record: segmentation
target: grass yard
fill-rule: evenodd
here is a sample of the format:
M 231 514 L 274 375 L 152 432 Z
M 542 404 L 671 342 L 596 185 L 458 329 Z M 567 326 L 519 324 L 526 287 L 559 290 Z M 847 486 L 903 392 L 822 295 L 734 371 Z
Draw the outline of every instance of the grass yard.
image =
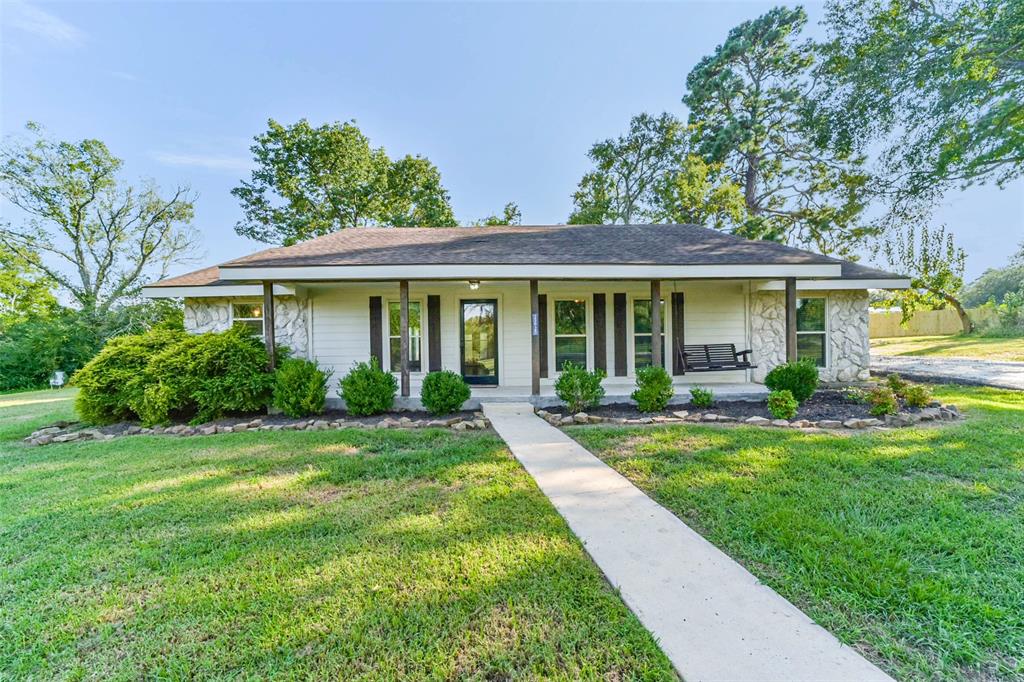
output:
M 1003 361 L 1024 361 L 1024 337 L 1007 338 L 956 335 L 946 336 L 893 337 L 892 338 L 871 339 L 871 353 L 882 355 L 918 356 L 925 357 L 956 357 Z
M 954 426 L 858 435 L 810 435 L 784 430 L 675 426 L 659 428 L 573 427 L 572 435 L 824 626 L 900 679 L 1019 679 L 1024 677 L 1024 393 L 982 388 L 936 387 L 939 398 L 965 408 L 970 420 Z
M 71 415 L 70 391 L 0 395 L 0 679 L 334 678 L 339 679 L 675 679 L 668 660 L 603 579 L 569 529 L 495 435 L 453 434 L 443 430 L 244 433 L 201 438 L 144 437 L 30 448 L 16 441 L 34 428 Z

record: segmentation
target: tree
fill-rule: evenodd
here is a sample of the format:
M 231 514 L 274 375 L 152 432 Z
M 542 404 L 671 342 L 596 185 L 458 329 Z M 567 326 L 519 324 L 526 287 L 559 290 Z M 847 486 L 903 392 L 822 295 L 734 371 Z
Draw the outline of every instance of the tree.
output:
M 923 226 L 919 231 L 911 226 L 902 234 L 888 237 L 882 244 L 881 249 L 891 269 L 911 277 L 911 289 L 893 291 L 891 301 L 901 307 L 905 324 L 917 309 L 931 309 L 952 306 L 959 316 L 964 333 L 971 333 L 973 325 L 959 297 L 963 284 L 966 255 L 962 248 L 956 246 L 953 235 L 943 227 L 935 230 Z
M 1010 260 L 1009 264 L 1001 268 L 989 268 L 976 280 L 965 287 L 962 296 L 962 301 L 965 307 L 973 307 L 982 305 L 991 301 L 997 304 L 1002 303 L 1005 296 L 1010 293 L 1018 291 L 1024 284 L 1024 243 L 1022 243 L 1018 251 Z
M 38 125 L 30 123 L 26 126 L 35 141 L 10 139 L 0 152 L 0 194 L 27 215 L 21 226 L 0 226 L 0 248 L 43 273 L 76 301 L 86 314 L 102 316 L 115 306 L 136 296 L 147 279 L 165 276 L 170 265 L 187 261 L 195 241 L 192 234 L 193 200 L 187 187 L 179 187 L 165 199 L 151 183 L 138 188 L 122 183 L 117 176 L 122 164 L 102 142 L 90 138 L 76 143 L 47 141 Z
M 239 200 L 244 216 L 234 227 L 238 234 L 264 242 L 290 244 L 345 228 L 370 225 L 408 226 L 412 225 L 447 226 L 455 224 L 448 193 L 442 185 L 439 170 L 426 158 L 411 155 L 392 162 L 383 148 L 372 148 L 368 139 L 353 122 L 335 123 L 314 127 L 305 119 L 287 127 L 270 118 L 267 131 L 255 137 L 251 150 L 256 164 L 249 181 L 244 181 L 231 192 Z
M 656 186 L 670 170 L 679 167 L 686 150 L 686 130 L 683 123 L 667 112 L 656 117 L 644 113 L 632 118 L 628 132 L 624 135 L 595 143 L 588 152 L 588 157 L 596 167 L 584 175 L 573 197 L 575 208 L 567 221 L 571 224 L 630 224 L 636 220 L 650 218 L 650 206 Z
M 53 313 L 58 307 L 57 301 L 52 292 L 53 283 L 48 277 L 9 249 L 0 246 L 0 333 L 17 323 L 32 317 L 44 317 Z
M 721 164 L 708 164 L 699 156 L 691 154 L 684 159 L 682 167 L 666 174 L 656 186 L 652 216 L 656 222 L 697 224 L 718 229 L 731 230 L 743 224 L 746 217 L 746 210 L 742 189 L 727 177 L 723 177 Z
M 824 254 L 849 255 L 878 228 L 865 223 L 863 214 L 869 200 L 870 178 L 863 168 L 863 158 L 819 146 L 820 129 L 813 104 L 815 54 L 811 42 L 797 43 L 807 17 L 802 9 L 778 8 L 734 28 L 713 54 L 702 59 L 687 77 L 687 92 L 682 101 L 689 107 L 695 149 L 709 164 L 721 164 L 731 181 L 742 188 L 747 218 L 736 231 L 746 237 L 779 240 L 813 248 Z
M 1024 172 L 1024 4 L 1018 0 L 832 0 L 827 13 L 829 40 L 824 46 L 825 62 L 821 107 L 829 124 L 822 129 L 829 143 L 850 151 L 880 144 L 889 192 L 899 198 L 933 199 L 952 183 L 996 182 L 1002 185 Z
M 497 226 L 522 225 L 522 214 L 518 206 L 515 202 L 510 202 L 505 205 L 501 216 L 493 214 L 474 222 L 474 225 L 481 226 Z

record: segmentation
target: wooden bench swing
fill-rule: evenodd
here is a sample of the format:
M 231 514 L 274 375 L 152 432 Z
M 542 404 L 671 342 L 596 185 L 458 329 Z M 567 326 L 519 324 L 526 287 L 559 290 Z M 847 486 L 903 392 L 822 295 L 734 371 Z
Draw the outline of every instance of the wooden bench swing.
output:
M 750 361 L 751 349 L 736 352 L 735 344 L 726 344 L 706 344 L 684 345 L 682 355 L 684 373 L 740 370 L 756 368 Z

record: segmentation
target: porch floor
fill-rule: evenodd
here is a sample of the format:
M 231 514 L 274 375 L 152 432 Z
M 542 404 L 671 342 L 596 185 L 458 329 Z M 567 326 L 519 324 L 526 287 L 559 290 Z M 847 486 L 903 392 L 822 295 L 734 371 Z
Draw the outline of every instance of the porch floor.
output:
M 552 385 L 542 385 L 540 396 L 532 396 L 530 386 L 472 386 L 470 400 L 464 405 L 464 409 L 480 409 L 482 402 L 502 403 L 511 402 L 527 402 L 539 408 L 558 407 L 562 405 Z M 767 397 L 768 391 L 763 384 L 749 382 L 720 384 L 691 382 L 684 384 L 679 383 L 675 384 L 675 394 L 669 404 L 684 404 L 690 400 L 689 387 L 697 385 L 702 385 L 712 390 L 716 399 L 720 401 L 745 400 L 761 400 Z M 631 394 L 635 387 L 632 383 L 605 383 L 606 393 L 600 404 L 611 404 L 629 402 Z M 396 397 L 395 407 L 399 409 L 422 409 L 419 397 L 415 393 L 408 398 Z

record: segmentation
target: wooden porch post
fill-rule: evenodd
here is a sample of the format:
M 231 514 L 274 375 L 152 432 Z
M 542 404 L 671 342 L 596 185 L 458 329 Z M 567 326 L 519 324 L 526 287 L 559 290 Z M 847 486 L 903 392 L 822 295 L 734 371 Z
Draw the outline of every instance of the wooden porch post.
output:
M 785 324 L 786 346 L 786 358 L 787 362 L 795 362 L 797 359 L 797 340 L 796 317 L 797 304 L 796 287 L 796 279 L 792 277 L 786 278 L 785 287 Z
M 538 280 L 529 280 L 531 312 L 531 356 L 532 360 L 531 379 L 531 394 L 539 397 L 540 389 L 540 354 L 541 350 L 540 337 L 540 322 Z
M 409 344 L 409 300 L 408 281 L 402 279 L 399 283 L 400 289 L 400 321 L 401 397 L 410 397 Z
M 652 280 L 650 284 L 651 298 L 651 322 L 652 344 L 652 364 L 655 366 L 662 366 L 662 349 L 661 338 L 662 326 L 660 302 L 661 300 L 661 289 L 659 280 Z
M 268 369 L 272 371 L 276 368 L 275 316 L 275 311 L 273 293 L 273 282 L 263 281 L 263 316 L 264 338 L 266 350 L 268 357 Z

